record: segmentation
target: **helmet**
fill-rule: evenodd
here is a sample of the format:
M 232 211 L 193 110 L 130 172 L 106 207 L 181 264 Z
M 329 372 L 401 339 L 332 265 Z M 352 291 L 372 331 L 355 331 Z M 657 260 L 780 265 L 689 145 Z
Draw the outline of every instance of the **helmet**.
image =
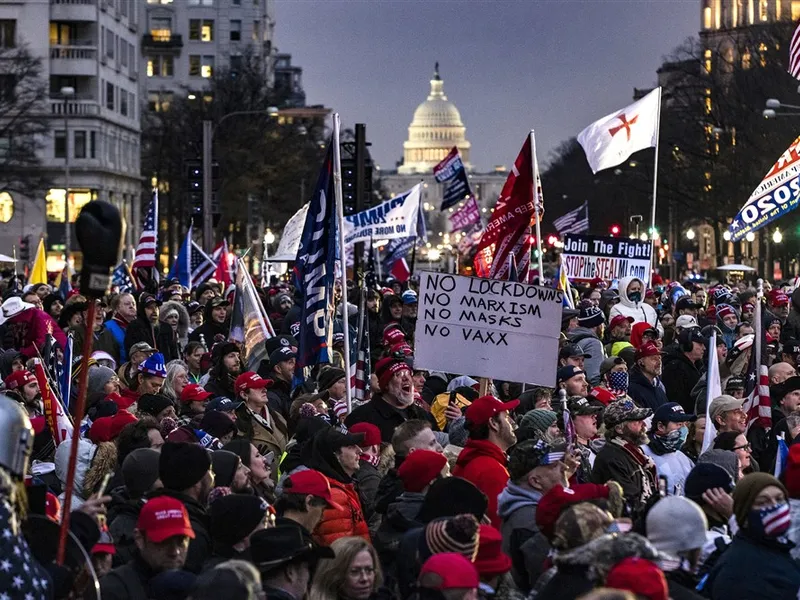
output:
M 2 440 L 0 444 L 0 467 L 4 468 L 15 478 L 19 480 L 23 479 L 27 471 L 28 461 L 32 451 L 34 438 L 34 432 L 27 414 L 20 404 L 7 396 L 0 394 L 0 429 L 3 433 Z

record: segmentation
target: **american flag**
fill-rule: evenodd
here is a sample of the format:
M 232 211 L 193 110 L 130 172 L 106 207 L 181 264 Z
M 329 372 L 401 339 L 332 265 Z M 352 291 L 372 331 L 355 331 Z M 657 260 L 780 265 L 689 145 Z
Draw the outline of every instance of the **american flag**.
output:
M 766 430 L 770 430 L 772 426 L 771 399 L 770 401 L 768 370 L 766 366 L 762 364 L 758 366 L 758 372 L 756 368 L 755 346 L 753 346 L 745 380 L 745 401 L 742 409 L 747 416 L 747 428 L 757 422 Z M 761 334 L 757 330 L 756 335 Z
M 800 79 L 800 26 L 799 24 L 792 37 L 789 48 L 789 67 L 788 72 L 797 79 Z
M 148 208 L 139 239 L 135 252 L 135 256 L 130 270 L 135 273 L 137 269 L 151 269 L 156 266 L 157 244 L 158 197 L 158 191 L 154 188 L 151 202 Z
M 120 292 L 133 292 L 135 288 L 135 284 L 133 280 L 129 269 L 127 263 L 123 260 L 115 269 L 112 274 L 112 285 L 118 288 Z
M 355 358 L 351 363 L 350 370 L 351 368 L 350 378 L 353 400 L 362 402 L 369 399 L 371 367 L 370 356 L 369 328 L 368 326 L 369 320 L 366 316 L 366 287 L 362 285 L 359 312 L 359 323 L 357 337 L 357 352 Z
M 178 279 L 182 286 L 192 289 L 209 279 L 215 272 L 217 265 L 192 239 L 192 229 L 190 225 L 184 242 L 181 246 L 177 257 L 170 270 L 168 277 Z
M 207 255 L 196 243 L 192 241 L 192 250 L 190 258 L 191 276 L 191 286 L 196 287 L 208 280 L 216 272 L 217 265 L 212 258 Z
M 579 234 L 589 230 L 588 206 L 588 202 L 584 202 L 581 206 L 554 220 L 553 224 L 560 235 L 569 234 Z

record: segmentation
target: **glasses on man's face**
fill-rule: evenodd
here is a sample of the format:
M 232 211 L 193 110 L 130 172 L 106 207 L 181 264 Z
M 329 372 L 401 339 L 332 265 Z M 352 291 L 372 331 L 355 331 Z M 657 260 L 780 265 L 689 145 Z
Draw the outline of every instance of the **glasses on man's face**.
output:
M 747 452 L 751 452 L 752 448 L 751 444 L 747 442 L 747 444 L 741 446 L 737 446 L 733 448 L 734 452 L 736 450 L 744 450 Z

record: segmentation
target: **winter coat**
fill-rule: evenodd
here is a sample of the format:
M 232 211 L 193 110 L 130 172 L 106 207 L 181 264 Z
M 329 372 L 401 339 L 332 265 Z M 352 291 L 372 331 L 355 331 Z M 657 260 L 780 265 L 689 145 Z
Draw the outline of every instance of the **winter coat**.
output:
M 498 515 L 501 520 L 502 550 L 512 558 L 512 575 L 519 588 L 528 589 L 528 579 L 524 569 L 524 559 L 521 554 L 521 549 L 524 543 L 539 531 L 535 521 L 538 504 L 543 494 L 535 490 L 517 485 L 509 481 L 506 487 L 498 496 Z
M 420 419 L 429 421 L 434 431 L 439 430 L 432 416 L 423 409 L 413 404 L 402 410 L 394 407 L 384 401 L 381 394 L 375 394 L 370 401 L 354 409 L 345 420 L 345 426 L 350 427 L 356 423 L 363 422 L 371 423 L 380 429 L 382 442 L 390 442 L 396 427 L 411 419 Z
M 107 521 L 110 533 L 115 545 L 116 553 L 113 558 L 113 563 L 115 567 L 128 563 L 135 557 L 136 547 L 134 539 L 134 534 L 140 510 L 144 503 L 143 499 L 134 500 L 129 497 L 127 490 L 123 487 L 112 489 L 111 494 L 112 499 L 108 507 Z
M 178 312 L 179 321 L 177 330 L 173 330 L 172 326 L 160 320 L 157 343 L 157 347 L 165 358 L 165 363 L 182 358 L 182 350 L 188 341 L 188 335 L 189 317 L 188 312 L 184 306 L 178 302 L 170 301 L 164 303 L 159 310 L 162 316 L 173 310 Z
M 641 447 L 645 454 L 651 458 L 655 464 L 658 476 L 665 476 L 667 479 L 667 490 L 669 495 L 684 495 L 685 481 L 689 473 L 694 467 L 694 463 L 680 450 L 663 454 L 659 454 L 648 445 Z
M 194 539 L 190 540 L 184 569 L 196 574 L 200 573 L 205 562 L 212 555 L 212 539 L 209 532 L 210 526 L 210 517 L 204 505 L 199 502 L 192 497 L 176 491 L 163 488 L 152 493 L 149 497 L 167 496 L 181 501 L 187 509 L 191 525 L 195 535 Z
M 71 508 L 73 510 L 77 509 L 93 494 L 107 472 L 112 472 L 116 466 L 117 458 L 116 445 L 112 442 L 104 442 L 96 445 L 86 438 L 80 438 L 78 449 Z M 67 473 L 72 440 L 67 440 L 57 447 L 54 460 L 56 474 L 63 487 L 66 482 Z M 64 501 L 64 493 L 59 495 L 59 500 Z
M 160 350 L 157 343 L 158 341 L 159 327 L 152 324 L 146 315 L 145 311 L 146 305 L 141 303 L 137 303 L 137 317 L 129 323 L 125 332 L 124 343 L 125 355 L 130 356 L 130 349 L 135 343 L 144 342 Z
M 100 580 L 100 596 L 104 600 L 147 600 L 151 597 L 148 592 L 149 582 L 156 574 L 144 561 L 137 550 L 134 559 L 130 562 L 111 571 Z
M 14 316 L 7 319 L 4 323 L 7 333 L 13 341 L 12 348 L 16 349 L 28 359 L 38 357 L 37 347 L 40 351 L 46 342 L 47 335 L 51 334 L 62 350 L 66 348 L 67 338 L 64 332 L 50 315 L 37 308 L 29 308 Z
M 646 322 L 651 326 L 655 328 L 663 335 L 663 327 L 659 321 L 657 314 L 654 308 L 644 302 L 644 298 L 646 287 L 645 283 L 641 279 L 631 276 L 621 278 L 618 287 L 620 302 L 616 304 L 611 308 L 608 321 L 610 322 L 615 316 L 620 315 L 634 318 L 634 323 L 641 322 Z M 627 288 L 633 280 L 639 280 L 642 286 L 642 298 L 637 304 L 627 297 Z
M 380 522 L 380 518 L 375 511 L 375 502 L 381 478 L 377 468 L 367 461 L 361 460 L 359 469 L 353 476 L 353 480 L 356 485 L 364 516 L 369 526 L 370 531 L 374 531 Z
M 374 546 L 377 552 L 384 571 L 393 570 L 399 545 L 403 535 L 412 529 L 424 526 L 416 519 L 424 501 L 425 494 L 421 493 L 403 492 L 397 501 L 390 504 L 373 539 Z
M 402 481 L 397 474 L 397 470 L 402 462 L 402 457 L 395 456 L 395 467 L 387 472 L 379 482 L 375 500 L 374 509 L 377 514 L 386 514 L 390 505 L 398 500 L 400 496 L 404 491 L 404 487 Z
M 333 502 L 339 505 L 341 509 L 326 508 L 323 513 L 322 518 L 313 533 L 314 538 L 320 545 L 329 546 L 336 540 L 342 537 L 360 537 L 370 542 L 368 526 L 363 514 L 359 498 L 354 485 L 350 483 L 344 483 L 328 476 Z
M 273 385 L 267 390 L 267 396 L 270 409 L 277 412 L 287 421 L 289 420 L 289 413 L 292 402 L 291 393 L 291 382 L 287 382 L 276 377 L 271 371 L 268 375 L 261 375 L 262 377 L 270 379 L 274 381 Z
M 610 442 L 605 444 L 596 457 L 592 472 L 592 482 L 596 484 L 604 484 L 611 480 L 616 481 L 622 487 L 625 500 L 631 514 L 635 516 L 643 507 L 647 499 L 657 491 L 656 474 L 654 466 L 642 466 L 638 464 L 628 451 L 615 443 Z
M 236 410 L 236 426 L 240 436 L 247 439 L 256 446 L 261 454 L 272 451 L 275 457 L 281 457 L 285 451 L 288 440 L 288 431 L 286 423 L 282 416 L 268 407 L 269 423 L 261 416 L 254 413 L 243 403 Z M 271 477 L 276 483 L 279 474 L 278 469 L 273 469 Z
M 213 368 L 209 374 L 209 378 L 203 387 L 206 391 L 210 392 L 216 396 L 223 396 L 232 399 L 236 399 L 238 395 L 236 394 L 233 386 L 235 380 L 233 379 L 226 373 L 218 375 Z
M 211 317 L 212 307 L 210 302 L 205 305 L 203 314 L 204 316 L 203 325 L 194 329 L 188 337 L 188 341 L 199 341 L 204 340 L 206 347 L 210 350 L 216 341 L 222 341 L 227 340 L 230 328 L 229 320 L 227 318 L 222 324 L 212 321 Z M 217 340 L 217 336 L 222 336 L 218 339 Z
M 118 354 L 118 348 L 113 336 L 104 335 L 106 330 L 105 324 L 97 331 L 93 330 L 93 343 L 92 352 L 104 351 L 113 357 Z M 76 353 L 82 352 L 82 350 L 86 335 L 87 327 L 84 325 L 72 329 L 73 343 L 73 347 Z M 121 364 L 117 361 L 117 365 Z
M 724 341 L 729 351 L 730 351 L 734 344 L 736 340 L 736 334 L 735 329 L 727 327 L 724 323 L 722 319 L 718 316 L 716 321 L 716 325 L 722 333 L 721 337 Z M 739 312 L 734 308 L 736 312 L 738 318 Z
M 680 569 L 670 571 L 665 571 L 664 573 L 668 586 L 670 600 L 700 600 L 704 597 L 695 591 L 698 582 L 696 577 L 690 573 Z
M 583 353 L 591 356 L 584 360 L 584 370 L 591 385 L 598 385 L 600 382 L 600 367 L 605 357 L 605 352 L 602 342 L 593 330 L 583 327 L 577 327 L 569 332 L 567 336 L 570 342 L 577 344 Z
M 783 543 L 775 539 L 766 539 L 757 537 L 742 529 L 733 539 L 729 547 L 721 555 L 709 575 L 707 586 L 712 600 L 751 600 L 755 598 L 767 598 L 777 600 L 796 600 L 800 585 L 800 565 L 792 559 L 790 552 L 793 547 L 790 541 Z
M 556 553 L 553 559 L 555 572 L 538 592 L 536 598 L 544 600 L 574 600 L 594 589 L 594 583 L 592 567 L 595 563 L 598 543 L 590 542 L 570 550 Z
M 128 362 L 128 354 L 124 343 L 127 326 L 127 322 L 123 325 L 116 319 L 113 318 L 105 322 L 103 330 L 100 335 L 100 343 L 116 361 L 118 366 Z
M 15 512 L 4 489 L 0 497 L 0 529 L 3 533 L 0 539 L 0 598 L 18 600 L 26 599 L 41 600 L 52 598 L 53 583 L 48 572 L 36 559 L 23 534 L 19 531 L 22 519 Z M 12 482 L 4 472 L 1 476 L 3 489 Z M 48 588 L 40 587 L 40 582 L 46 584 Z
M 649 408 L 654 411 L 660 406 L 669 401 L 665 392 L 657 378 L 655 385 L 649 381 L 641 371 L 638 366 L 634 366 L 630 371 L 628 394 L 639 406 Z
M 488 506 L 486 515 L 496 529 L 500 529 L 501 521 L 498 515 L 498 497 L 508 483 L 509 475 L 506 465 L 507 461 L 505 453 L 498 446 L 487 440 L 477 440 L 469 439 L 460 454 L 452 471 L 453 476 L 461 477 L 471 482 L 488 497 Z
M 679 347 L 675 352 L 664 355 L 661 379 L 664 386 L 668 400 L 680 404 L 686 413 L 693 413 L 695 403 L 691 393 L 701 376 L 698 366 L 690 360 Z
M 790 552 L 793 559 L 796 560 L 800 559 L 800 499 L 790 498 L 789 502 L 791 514 L 791 524 L 786 536 L 795 546 Z

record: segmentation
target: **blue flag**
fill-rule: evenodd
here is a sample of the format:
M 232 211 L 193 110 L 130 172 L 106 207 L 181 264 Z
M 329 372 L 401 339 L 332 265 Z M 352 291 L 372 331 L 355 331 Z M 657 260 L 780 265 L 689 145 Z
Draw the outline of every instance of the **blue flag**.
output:
M 332 344 L 334 270 L 337 251 L 338 230 L 333 175 L 333 139 L 331 139 L 307 213 L 294 269 L 297 289 L 303 294 L 299 323 L 297 368 L 330 362 L 330 351 Z
M 135 291 L 135 286 L 126 262 L 123 260 L 115 269 L 112 274 L 112 285 L 117 287 L 120 293 L 129 293 Z
M 168 279 L 178 279 L 181 285 L 191 289 L 191 273 L 190 258 L 192 250 L 192 228 L 190 225 L 184 243 L 182 244 L 177 257 L 168 275 Z

